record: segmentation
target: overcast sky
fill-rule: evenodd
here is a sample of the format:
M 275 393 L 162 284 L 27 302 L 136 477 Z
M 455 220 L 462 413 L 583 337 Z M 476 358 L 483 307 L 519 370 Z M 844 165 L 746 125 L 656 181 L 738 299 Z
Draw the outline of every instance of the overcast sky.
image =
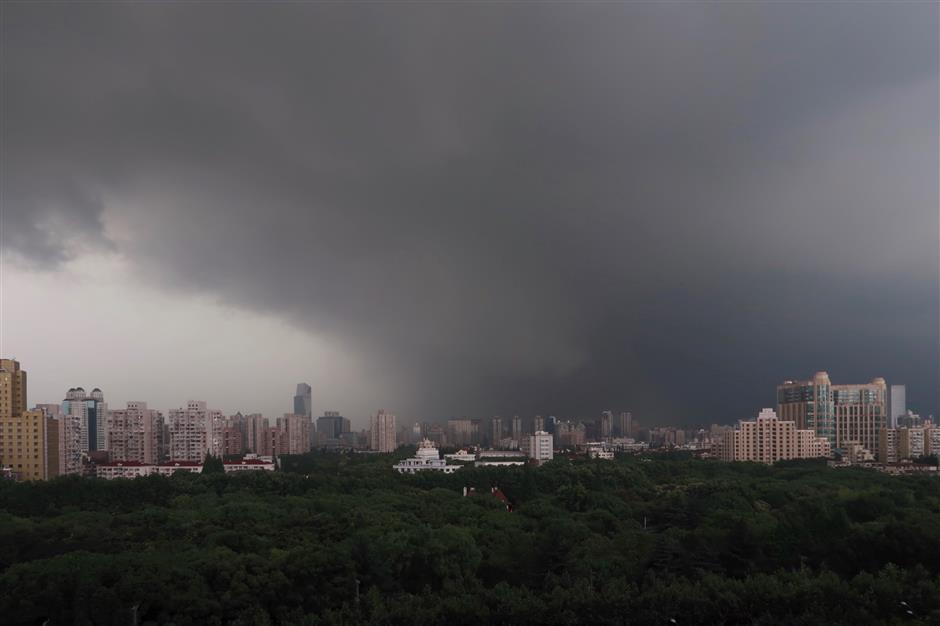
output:
M 776 383 L 827 369 L 835 383 L 866 382 L 877 375 L 908 386 L 909 405 L 936 415 L 940 372 L 940 228 L 938 217 L 938 4 L 932 2 L 487 4 L 45 3 L 4 3 L 2 10 L 2 347 L 29 371 L 30 403 L 60 401 L 70 386 L 101 387 L 112 407 L 137 399 L 164 410 L 198 398 L 223 411 L 286 413 L 297 381 L 313 385 L 313 411 L 339 410 L 362 426 L 368 413 L 386 406 L 406 421 L 463 415 L 594 415 L 607 408 L 631 410 L 642 423 L 732 422 L 774 405 Z

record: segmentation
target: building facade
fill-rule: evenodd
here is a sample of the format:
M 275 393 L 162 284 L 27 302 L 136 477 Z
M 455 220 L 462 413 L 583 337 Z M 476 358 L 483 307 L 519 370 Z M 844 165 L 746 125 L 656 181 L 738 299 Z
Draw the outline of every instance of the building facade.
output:
M 308 421 L 312 421 L 312 390 L 310 385 L 306 383 L 298 383 L 296 387 L 296 392 L 293 401 L 293 415 L 307 416 Z
M 828 457 L 831 452 L 827 437 L 819 437 L 813 429 L 798 429 L 794 420 L 781 420 L 772 409 L 764 408 L 754 421 L 740 421 L 737 428 L 724 434 L 719 451 L 719 458 L 725 461 L 746 461 L 770 464 L 786 459 Z
M 19 480 L 43 480 L 48 478 L 48 443 L 47 418 L 42 410 L 27 410 L 27 376 L 17 360 L 9 359 L 0 359 L 0 467 Z M 54 441 L 54 451 L 57 455 L 57 441 Z
M 451 473 L 458 470 L 461 466 L 459 465 L 448 465 L 446 459 L 441 459 L 439 451 L 432 441 L 425 438 L 419 444 L 418 448 L 414 457 L 400 461 L 400 462 L 392 467 L 400 473 L 410 474 L 427 471 L 434 471 L 446 473 Z
M 308 416 L 286 414 L 282 417 L 277 419 L 277 428 L 279 432 L 279 439 L 278 454 L 302 454 L 310 451 L 311 438 L 310 433 L 311 422 Z
M 392 452 L 397 448 L 396 435 L 396 417 L 385 410 L 381 409 L 374 415 L 370 417 L 369 445 L 370 449 L 382 452 Z
M 554 445 L 553 436 L 545 431 L 537 431 L 532 435 L 525 439 L 526 444 L 524 451 L 528 457 L 540 464 L 544 463 L 553 459 L 554 449 Z
M 823 437 L 829 440 L 831 446 L 836 446 L 836 433 L 831 381 L 827 372 L 821 371 L 815 374 L 812 380 L 795 381 L 789 379 L 777 387 L 777 415 L 780 420 L 794 422 L 797 429 L 806 429 L 813 430 L 817 437 Z
M 161 412 L 148 408 L 146 402 L 130 401 L 125 409 L 108 411 L 106 448 L 109 452 L 111 461 L 127 461 L 152 464 L 162 461 L 159 454 L 159 444 L 163 421 Z
M 877 457 L 880 441 L 881 428 L 888 426 L 887 387 L 884 378 L 876 378 L 867 384 L 831 385 L 836 431 L 835 447 L 843 450 L 848 442 L 857 442 Z
M 168 420 L 170 438 L 169 455 L 171 461 L 203 462 L 207 454 L 222 457 L 222 430 L 225 423 L 221 411 L 209 410 L 205 401 L 189 401 L 186 407 L 172 410 L 168 414 Z
M 81 452 L 85 453 L 107 449 L 107 423 L 108 407 L 104 401 L 103 392 L 98 388 L 94 388 L 89 394 L 81 387 L 69 388 L 64 401 L 60 404 L 63 413 L 77 420 L 79 432 L 79 447 Z

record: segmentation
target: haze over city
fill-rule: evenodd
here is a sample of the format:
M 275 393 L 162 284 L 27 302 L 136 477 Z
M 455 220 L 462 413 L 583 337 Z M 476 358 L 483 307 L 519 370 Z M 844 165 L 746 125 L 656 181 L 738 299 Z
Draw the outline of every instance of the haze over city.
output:
M 69 387 L 102 388 L 115 406 L 134 399 L 167 409 L 197 398 L 224 412 L 287 413 L 296 382 L 312 384 L 314 413 L 337 409 L 361 426 L 378 407 L 390 407 L 404 420 L 520 414 L 592 415 L 611 407 L 630 409 L 646 424 L 732 422 L 773 404 L 776 383 L 827 369 L 835 380 L 906 383 L 909 405 L 926 415 L 940 413 L 940 219 L 938 215 L 938 6 L 934 4 L 721 4 L 706 8 L 691 4 L 497 5 L 225 4 L 191 4 L 22 4 L 2 7 L 0 354 L 23 361 L 30 372 L 29 403 L 60 402 Z

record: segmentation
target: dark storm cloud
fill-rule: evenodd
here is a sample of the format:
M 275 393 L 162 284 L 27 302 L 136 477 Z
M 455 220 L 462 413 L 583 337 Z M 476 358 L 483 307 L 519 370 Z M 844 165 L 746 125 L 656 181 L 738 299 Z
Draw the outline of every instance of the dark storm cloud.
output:
M 827 368 L 838 383 L 881 375 L 911 385 L 908 395 L 929 412 L 938 405 L 937 6 L 928 4 L 498 5 L 94 4 L 47 4 L 8 6 L 3 13 L 3 193 L 5 250 L 52 266 L 91 247 L 112 245 L 136 263 L 142 275 L 175 289 L 213 293 L 236 305 L 270 311 L 341 342 L 401 390 L 389 403 L 419 415 L 504 412 L 594 412 L 609 406 L 632 408 L 645 420 L 741 418 L 772 402 L 775 381 Z

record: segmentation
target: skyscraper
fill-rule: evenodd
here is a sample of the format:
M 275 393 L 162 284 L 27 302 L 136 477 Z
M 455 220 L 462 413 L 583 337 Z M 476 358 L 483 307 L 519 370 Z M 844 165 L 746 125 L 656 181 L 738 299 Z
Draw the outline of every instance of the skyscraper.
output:
M 370 444 L 370 449 L 382 452 L 393 452 L 396 448 L 396 417 L 388 412 L 384 409 L 380 409 L 377 414 L 370 417 L 370 430 L 369 434 Z
M 303 383 L 298 383 L 296 389 L 296 393 L 293 399 L 293 415 L 306 416 L 312 423 L 312 391 L 310 385 Z
M 777 415 L 781 421 L 794 421 L 797 429 L 811 429 L 820 437 L 828 439 L 831 446 L 835 446 L 835 422 L 831 383 L 827 372 L 821 371 L 815 374 L 812 380 L 797 381 L 788 380 L 777 387 Z
M 27 410 L 27 395 L 26 372 L 20 368 L 20 363 L 12 359 L 0 359 L 0 466 L 10 468 L 17 480 L 41 480 L 47 478 L 47 430 L 46 417 L 41 410 Z

